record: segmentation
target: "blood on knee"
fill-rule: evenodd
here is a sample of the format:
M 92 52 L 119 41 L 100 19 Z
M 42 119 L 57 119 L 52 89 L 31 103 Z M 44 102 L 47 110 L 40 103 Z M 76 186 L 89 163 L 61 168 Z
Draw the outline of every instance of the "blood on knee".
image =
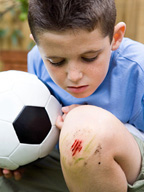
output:
M 76 139 L 75 140 L 71 147 L 72 155 L 73 156 L 77 155 L 75 154 L 78 153 L 82 150 L 82 140 Z

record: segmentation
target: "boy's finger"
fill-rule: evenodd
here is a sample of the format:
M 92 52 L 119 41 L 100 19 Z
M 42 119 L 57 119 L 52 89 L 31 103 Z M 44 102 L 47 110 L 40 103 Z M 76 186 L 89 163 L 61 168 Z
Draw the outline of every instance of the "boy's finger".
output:
M 64 113 L 68 113 L 70 111 L 69 106 L 64 106 L 66 107 L 62 107 L 62 112 Z
M 73 105 L 62 107 L 62 112 L 67 114 L 67 113 L 73 109 L 74 108 L 80 106 L 77 104 L 73 104 Z
M 63 125 L 63 120 L 61 116 L 58 116 L 57 120 L 56 121 L 56 127 L 61 130 L 61 129 Z
M 10 170 L 5 169 L 4 168 L 2 172 L 5 178 L 11 178 L 13 174 L 12 173 Z
M 18 181 L 19 180 L 23 177 L 22 176 L 21 172 L 17 171 L 15 171 L 14 170 L 13 175 L 16 181 L 17 180 Z

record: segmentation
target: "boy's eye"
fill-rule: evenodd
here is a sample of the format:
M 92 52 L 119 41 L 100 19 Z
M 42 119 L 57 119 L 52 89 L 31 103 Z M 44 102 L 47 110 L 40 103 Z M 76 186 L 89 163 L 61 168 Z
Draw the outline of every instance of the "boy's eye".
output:
M 54 66 L 58 67 L 64 65 L 65 61 L 65 59 L 64 59 L 60 61 L 56 62 L 52 61 L 54 60 L 48 59 L 49 63 Z M 89 58 L 85 57 L 81 57 L 83 61 L 88 62 L 92 62 L 97 59 L 98 56 L 94 56 L 96 57 Z
M 50 64 L 54 65 L 55 66 L 60 66 L 64 64 L 65 60 L 63 60 L 59 62 L 54 62 L 49 60 Z
M 90 58 L 82 57 L 83 60 L 87 62 L 92 62 L 97 59 L 97 56 Z

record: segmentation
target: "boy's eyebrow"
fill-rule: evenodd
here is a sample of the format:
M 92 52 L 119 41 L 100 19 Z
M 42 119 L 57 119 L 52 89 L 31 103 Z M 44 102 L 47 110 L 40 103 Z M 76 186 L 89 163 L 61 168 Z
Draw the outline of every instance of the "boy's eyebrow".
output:
M 62 57 L 50 56 L 45 56 L 46 59 L 56 59 L 59 58 L 57 59 L 61 58 L 64 59 Z
M 96 53 L 98 53 L 102 51 L 102 49 L 98 49 L 100 50 L 92 50 L 84 52 L 83 54 Z
M 81 54 L 81 55 L 93 53 L 98 53 L 102 51 L 102 49 L 98 49 L 100 50 L 93 50 L 87 51 Z M 45 56 L 46 59 L 63 59 L 63 57 L 51 56 Z

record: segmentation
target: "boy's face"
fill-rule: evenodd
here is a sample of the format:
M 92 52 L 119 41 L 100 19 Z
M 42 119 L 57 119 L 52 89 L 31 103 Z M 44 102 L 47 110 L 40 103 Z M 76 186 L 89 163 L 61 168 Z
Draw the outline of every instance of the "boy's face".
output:
M 90 32 L 84 30 L 72 31 L 60 32 L 62 33 L 46 32 L 39 36 L 39 48 L 42 58 L 49 73 L 54 82 L 62 88 L 73 96 L 78 98 L 82 98 L 90 96 L 99 86 L 103 81 L 107 73 L 109 66 L 109 62 L 111 54 L 111 46 L 110 41 L 108 36 L 104 38 L 99 30 L 96 29 Z

